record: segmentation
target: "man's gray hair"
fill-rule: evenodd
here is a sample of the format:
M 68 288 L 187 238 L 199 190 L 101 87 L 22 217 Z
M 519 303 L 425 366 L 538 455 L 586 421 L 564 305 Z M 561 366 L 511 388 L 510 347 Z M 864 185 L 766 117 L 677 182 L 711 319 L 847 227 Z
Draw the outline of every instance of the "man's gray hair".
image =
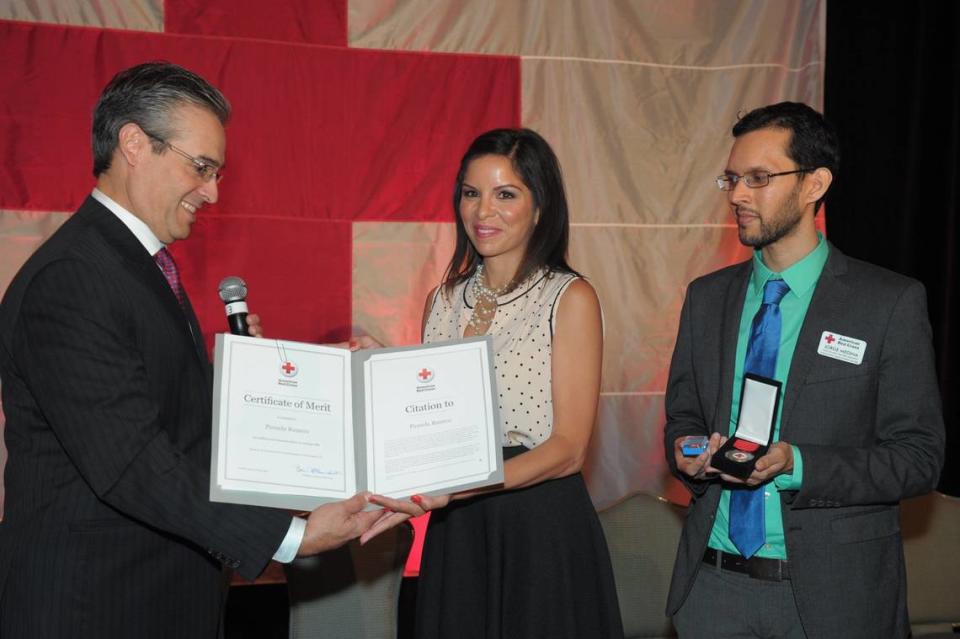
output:
M 175 134 L 174 125 L 170 115 L 173 109 L 184 104 L 191 104 L 210 111 L 225 125 L 230 115 L 230 104 L 220 91 L 198 75 L 180 66 L 167 62 L 147 62 L 119 72 L 106 86 L 94 110 L 92 131 L 93 167 L 94 176 L 98 176 L 109 169 L 118 141 L 120 129 L 130 122 L 136 123 L 151 137 L 154 151 L 161 154 L 165 149 L 164 142 Z

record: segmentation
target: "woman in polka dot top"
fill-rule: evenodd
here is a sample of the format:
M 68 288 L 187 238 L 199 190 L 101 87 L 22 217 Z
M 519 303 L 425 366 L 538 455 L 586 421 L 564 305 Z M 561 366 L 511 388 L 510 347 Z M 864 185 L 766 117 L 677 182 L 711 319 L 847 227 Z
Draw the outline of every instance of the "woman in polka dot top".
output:
M 504 485 L 445 496 L 413 496 L 410 502 L 380 498 L 375 499 L 395 512 L 363 537 L 368 538 L 397 519 L 433 510 L 421 562 L 415 629 L 417 638 L 618 638 L 623 636 L 611 565 L 603 533 L 580 473 L 594 425 L 599 395 L 603 336 L 600 304 L 593 287 L 565 263 L 569 231 L 568 211 L 559 164 L 547 142 L 535 132 L 526 129 L 498 129 L 482 134 L 470 145 L 460 164 L 453 200 L 458 241 L 444 281 L 427 296 L 423 318 L 424 343 L 488 334 L 493 337 L 505 464 Z

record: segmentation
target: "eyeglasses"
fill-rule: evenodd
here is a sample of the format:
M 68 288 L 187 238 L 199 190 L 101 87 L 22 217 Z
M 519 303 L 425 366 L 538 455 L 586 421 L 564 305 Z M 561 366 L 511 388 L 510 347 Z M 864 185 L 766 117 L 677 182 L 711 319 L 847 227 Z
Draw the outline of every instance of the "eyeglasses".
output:
M 157 141 L 191 162 L 194 166 L 197 176 L 206 183 L 214 180 L 219 183 L 223 176 L 220 167 L 193 156 L 158 136 L 149 133 L 145 131 L 146 135 L 152 139 Z
M 796 170 L 774 173 L 759 171 L 750 172 L 743 175 L 727 174 L 716 177 L 716 183 L 719 189 L 723 191 L 732 191 L 740 180 L 749 188 L 760 188 L 768 185 L 770 178 L 779 176 L 811 172 L 815 170 L 811 168 L 804 168 Z

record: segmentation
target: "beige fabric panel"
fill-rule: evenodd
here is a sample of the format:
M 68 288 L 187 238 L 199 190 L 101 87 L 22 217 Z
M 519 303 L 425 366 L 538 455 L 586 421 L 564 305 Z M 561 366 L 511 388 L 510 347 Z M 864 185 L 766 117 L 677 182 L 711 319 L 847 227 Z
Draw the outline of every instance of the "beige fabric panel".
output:
M 588 278 L 597 290 L 603 307 L 605 323 L 605 339 L 602 392 L 664 392 L 681 309 L 687 285 L 692 279 L 749 257 L 750 253 L 738 241 L 736 228 L 723 227 L 664 227 L 660 228 L 588 227 L 574 226 L 571 231 L 570 263 L 573 267 Z
M 750 256 L 738 241 L 725 199 L 712 180 L 722 172 L 732 140 L 730 130 L 740 112 L 775 101 L 796 100 L 822 107 L 826 1 L 822 0 L 715 0 L 707 3 L 697 0 L 468 0 L 440 3 L 429 0 L 350 0 L 348 42 L 355 47 L 475 53 L 522 56 L 522 122 L 542 133 L 558 153 L 566 178 L 572 216 L 571 263 L 593 281 L 605 309 L 606 343 L 598 428 L 585 471 L 594 501 L 602 507 L 638 490 L 685 503 L 688 493 L 669 477 L 662 450 L 663 395 L 685 289 L 691 279 Z
M 573 226 L 571 233 L 571 265 L 590 279 L 598 293 L 604 309 L 605 336 L 602 390 L 597 428 L 585 473 L 593 501 L 601 509 L 636 491 L 662 496 L 679 503 L 687 503 L 686 490 L 670 477 L 664 462 L 661 440 L 665 420 L 663 403 L 670 361 L 687 284 L 696 277 L 750 257 L 750 252 L 739 243 L 735 227 L 663 227 Z
M 159 32 L 163 32 L 163 0 L 0 0 L 0 19 L 50 23 L 57 24 Z
M 45 212 L 0 210 L 0 299 L 6 290 L 14 276 L 26 260 L 36 249 L 45 240 L 69 217 L 71 213 L 59 212 Z
M 665 462 L 662 441 L 662 425 L 665 420 L 662 394 L 605 394 L 600 397 L 597 427 L 583 471 L 592 500 L 598 509 L 602 510 L 628 496 L 637 492 L 661 496 L 675 503 L 684 504 L 689 503 L 689 493 L 681 483 L 670 475 Z
M 438 2 L 434 0 L 349 0 L 349 46 L 380 49 L 421 50 L 531 56 L 573 57 L 676 65 L 712 67 L 743 64 L 775 64 L 796 68 L 824 58 L 825 0 L 522 0 L 466 0 Z
M 522 70 L 522 122 L 541 133 L 552 144 L 564 168 L 573 222 L 683 224 L 730 223 L 729 212 L 712 179 L 723 171 L 732 140 L 730 131 L 739 113 L 769 103 L 790 99 L 818 105 L 822 99 L 819 65 L 791 73 L 778 68 L 744 68 L 710 71 L 577 61 L 524 59 Z
M 394 346 L 420 343 L 423 307 L 428 292 L 439 283 L 453 252 L 455 241 L 455 227 L 453 223 L 409 222 L 405 223 L 369 222 L 353 223 L 353 303 L 352 314 L 355 334 L 369 333 L 386 345 Z

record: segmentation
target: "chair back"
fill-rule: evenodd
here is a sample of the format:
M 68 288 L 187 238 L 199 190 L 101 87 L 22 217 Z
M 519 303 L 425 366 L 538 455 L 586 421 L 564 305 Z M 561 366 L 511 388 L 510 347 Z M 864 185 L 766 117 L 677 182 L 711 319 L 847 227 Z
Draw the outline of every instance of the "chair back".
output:
M 285 567 L 290 601 L 290 639 L 395 639 L 397 634 L 397 604 L 403 568 L 412 540 L 409 526 L 399 526 L 378 536 L 362 547 L 356 540 L 338 549 L 312 557 L 298 559 Z
M 599 513 L 611 556 L 626 639 L 657 639 L 677 636 L 671 622 L 664 612 L 679 540 L 686 509 L 659 498 L 641 494 L 634 495 Z
M 960 634 L 953 634 L 951 628 L 960 623 L 960 499 L 935 492 L 907 500 L 901 503 L 901 528 L 907 572 L 908 609 L 914 637 L 958 637 Z

